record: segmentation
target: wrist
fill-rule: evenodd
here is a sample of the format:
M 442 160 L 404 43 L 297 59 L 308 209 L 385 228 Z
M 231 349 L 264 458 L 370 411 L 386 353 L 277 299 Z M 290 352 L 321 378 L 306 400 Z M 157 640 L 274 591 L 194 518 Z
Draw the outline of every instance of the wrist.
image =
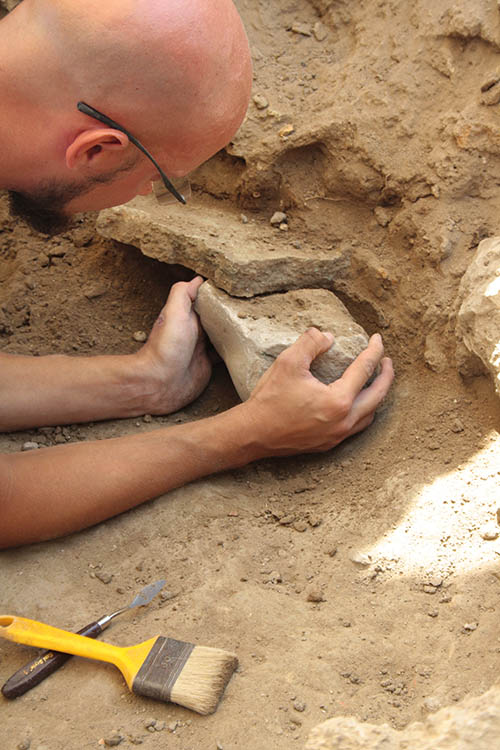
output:
M 107 360 L 112 372 L 111 376 L 116 385 L 116 417 L 128 418 L 143 415 L 149 413 L 154 413 L 155 402 L 161 387 L 161 380 L 141 354 L 141 350 L 135 354 L 125 355 L 113 355 Z
M 226 416 L 230 423 L 228 430 L 228 435 L 235 450 L 236 455 L 235 459 L 240 461 L 234 464 L 235 467 L 242 466 L 257 460 L 268 457 L 273 455 L 272 451 L 267 448 L 264 438 L 261 421 L 249 401 L 245 401 L 219 416 Z

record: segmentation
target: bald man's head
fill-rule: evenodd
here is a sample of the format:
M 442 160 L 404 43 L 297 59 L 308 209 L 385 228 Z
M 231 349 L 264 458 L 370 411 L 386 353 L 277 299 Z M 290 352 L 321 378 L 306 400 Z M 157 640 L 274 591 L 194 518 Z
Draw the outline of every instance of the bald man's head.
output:
M 27 174 L 25 185 L 4 185 L 31 198 L 47 184 L 58 189 L 66 182 L 71 190 L 70 211 L 93 209 L 130 199 L 137 192 L 130 179 L 120 192 L 110 194 L 102 180 L 116 171 L 121 182 L 127 162 L 145 184 L 156 174 L 123 134 L 101 125 L 75 109 L 81 99 L 121 124 L 143 142 L 170 177 L 186 174 L 225 145 L 244 119 L 251 89 L 251 64 L 247 38 L 232 0 L 63 0 L 26 0 L 0 24 L 0 42 L 8 47 L 7 63 L 16 75 L 0 77 L 0 87 L 14 112 L 20 106 L 46 123 L 47 131 L 38 135 L 38 150 L 43 150 L 45 158 L 39 176 Z

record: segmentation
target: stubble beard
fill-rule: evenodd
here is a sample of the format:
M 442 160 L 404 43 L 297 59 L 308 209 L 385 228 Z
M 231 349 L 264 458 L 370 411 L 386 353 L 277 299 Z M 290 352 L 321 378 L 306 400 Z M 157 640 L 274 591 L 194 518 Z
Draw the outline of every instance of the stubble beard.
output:
M 89 179 L 83 183 L 63 183 L 51 180 L 40 183 L 35 190 L 28 192 L 23 192 L 12 190 L 7 191 L 10 213 L 14 217 L 21 219 L 31 228 L 38 232 L 51 236 L 56 235 L 68 230 L 72 225 L 72 218 L 65 210 L 67 206 L 73 199 L 83 196 L 99 185 L 105 185 L 113 182 L 118 176 L 130 171 L 135 167 L 139 159 L 138 155 L 135 155 L 124 164 L 111 172 Z

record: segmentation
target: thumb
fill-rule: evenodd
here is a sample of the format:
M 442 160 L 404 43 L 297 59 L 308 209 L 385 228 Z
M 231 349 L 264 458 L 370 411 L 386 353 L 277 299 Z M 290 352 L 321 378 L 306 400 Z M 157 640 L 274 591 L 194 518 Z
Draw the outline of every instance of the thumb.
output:
M 334 340 L 332 333 L 324 333 L 315 328 L 310 328 L 302 334 L 292 346 L 288 350 L 292 359 L 303 366 L 308 370 L 315 358 L 329 350 Z

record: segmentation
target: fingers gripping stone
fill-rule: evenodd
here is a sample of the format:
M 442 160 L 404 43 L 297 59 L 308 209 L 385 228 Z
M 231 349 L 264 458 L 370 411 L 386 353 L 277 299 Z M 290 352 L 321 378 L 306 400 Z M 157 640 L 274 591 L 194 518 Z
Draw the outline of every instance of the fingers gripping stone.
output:
M 307 289 L 246 299 L 237 299 L 220 290 L 210 282 L 206 282 L 199 290 L 196 307 L 201 319 L 202 325 L 218 352 L 225 362 L 240 398 L 246 400 L 262 375 L 282 352 L 294 343 L 308 329 L 313 328 L 334 333 L 334 341 L 330 348 L 313 361 L 311 371 L 322 383 L 330 383 L 338 378 L 368 344 L 368 335 L 353 319 L 341 301 L 331 292 L 319 289 Z M 324 337 L 317 331 L 308 333 L 313 343 L 308 349 L 320 351 Z

